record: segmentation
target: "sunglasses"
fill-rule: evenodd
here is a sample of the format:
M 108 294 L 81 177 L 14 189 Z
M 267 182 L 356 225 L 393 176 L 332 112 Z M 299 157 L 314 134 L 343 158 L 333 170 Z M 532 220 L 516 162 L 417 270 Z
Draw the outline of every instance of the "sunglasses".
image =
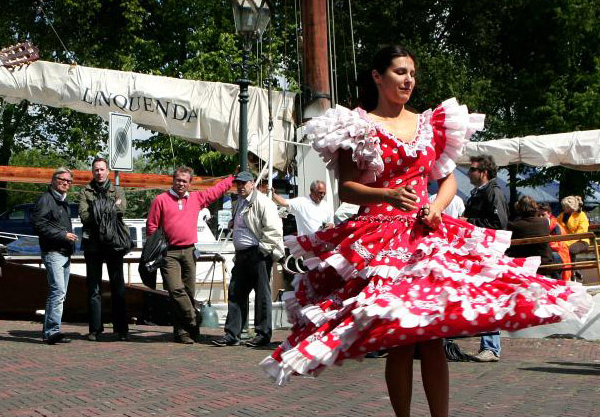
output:
M 479 172 L 483 171 L 482 169 L 475 167 L 470 167 L 468 171 L 470 172 L 481 171 Z
M 62 183 L 71 184 L 73 183 L 73 181 L 69 179 L 59 178 L 61 177 L 56 177 L 55 179 L 60 182 Z

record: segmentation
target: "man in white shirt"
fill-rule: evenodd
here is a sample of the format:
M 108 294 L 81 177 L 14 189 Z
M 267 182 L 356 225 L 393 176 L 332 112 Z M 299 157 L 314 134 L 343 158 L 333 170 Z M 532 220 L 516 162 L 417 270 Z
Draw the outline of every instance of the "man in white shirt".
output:
M 333 227 L 333 214 L 331 210 L 323 200 L 326 194 L 326 186 L 323 181 L 317 180 L 311 183 L 309 197 L 299 197 L 288 200 L 280 196 L 273 191 L 272 198 L 277 204 L 288 208 L 289 212 L 295 216 L 297 225 L 298 235 L 307 235 L 312 234 L 320 230 Z
M 443 211 L 443 213 L 455 218 L 459 218 L 464 213 L 465 207 L 463 200 L 457 195 L 455 195 L 448 206 Z M 438 194 L 432 194 L 429 198 L 429 202 L 432 203 L 435 199 Z

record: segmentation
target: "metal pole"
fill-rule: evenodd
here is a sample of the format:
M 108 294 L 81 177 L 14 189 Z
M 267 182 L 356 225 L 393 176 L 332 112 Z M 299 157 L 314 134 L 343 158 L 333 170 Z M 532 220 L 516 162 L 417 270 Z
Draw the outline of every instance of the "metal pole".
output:
M 243 47 L 241 69 L 241 78 L 236 81 L 240 88 L 239 96 L 238 100 L 240 104 L 239 131 L 239 149 L 240 171 L 248 171 L 248 105 L 249 99 L 248 86 L 253 83 L 248 79 L 249 75 L 248 67 L 249 53 L 252 46 L 250 36 L 246 35 L 243 42 Z

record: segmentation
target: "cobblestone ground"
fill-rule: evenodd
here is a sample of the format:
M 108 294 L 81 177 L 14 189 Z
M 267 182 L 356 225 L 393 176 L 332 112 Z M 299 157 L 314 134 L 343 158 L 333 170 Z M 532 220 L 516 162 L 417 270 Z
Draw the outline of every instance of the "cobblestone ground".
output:
M 104 342 L 94 343 L 83 338 L 88 328 L 83 324 L 65 324 L 62 329 L 74 339 L 73 343 L 50 346 L 40 342 L 40 323 L 18 321 L 0 321 L 0 416 L 251 416 L 393 416 L 383 379 L 384 359 L 366 359 L 362 362 L 348 361 L 343 366 L 327 370 L 316 379 L 297 377 L 286 387 L 277 387 L 267 379 L 257 365 L 271 350 L 240 347 L 217 348 L 210 345 L 210 340 L 222 334 L 219 329 L 203 329 L 204 342 L 190 346 L 172 343 L 169 327 L 132 326 L 131 342 L 115 342 L 108 333 Z M 581 417 L 600 416 L 600 342 L 563 339 L 504 339 L 502 360 L 496 364 L 451 363 L 451 416 L 564 416 Z M 412 415 L 417 416 L 429 415 L 416 361 Z M 476 351 L 478 339 L 464 339 L 458 342 L 464 350 Z M 286 332 L 276 331 L 274 341 L 282 341 Z

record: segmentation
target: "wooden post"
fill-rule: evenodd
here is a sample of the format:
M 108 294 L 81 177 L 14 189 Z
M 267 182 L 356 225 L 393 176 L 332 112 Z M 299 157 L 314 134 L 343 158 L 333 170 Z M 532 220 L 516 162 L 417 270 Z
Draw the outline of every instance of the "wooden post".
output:
M 308 89 L 309 94 L 304 105 L 304 119 L 309 119 L 323 113 L 331 107 L 331 94 L 329 72 L 327 22 L 327 0 L 302 0 L 302 24 L 304 84 Z

